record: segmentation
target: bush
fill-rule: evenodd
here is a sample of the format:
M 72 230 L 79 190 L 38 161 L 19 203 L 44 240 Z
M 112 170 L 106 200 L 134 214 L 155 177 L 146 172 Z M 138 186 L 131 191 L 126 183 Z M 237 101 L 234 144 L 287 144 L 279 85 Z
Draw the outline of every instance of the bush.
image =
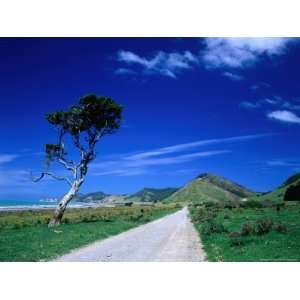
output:
M 255 230 L 256 234 L 261 235 L 263 235 L 269 233 L 271 230 L 273 225 L 273 221 L 271 219 L 265 218 L 263 219 L 257 220 L 256 224 L 256 228 Z
M 204 218 L 206 214 L 206 212 L 205 208 L 201 207 L 200 207 L 196 209 L 194 214 L 193 215 L 193 221 L 195 222 L 199 222 L 203 221 Z
M 230 241 L 230 245 L 233 246 L 240 246 L 244 244 L 244 240 L 243 240 L 241 232 L 237 231 L 234 231 L 229 234 Z
M 241 231 L 240 232 L 242 236 L 247 236 L 251 235 L 254 231 L 254 229 L 252 225 L 248 223 L 244 223 L 241 228 Z
M 22 228 L 22 225 L 18 223 L 16 223 L 13 225 L 13 229 L 18 229 Z
M 66 217 L 63 219 L 63 221 L 65 224 L 69 224 L 70 223 L 70 219 Z
M 225 214 L 224 217 L 224 219 L 230 219 L 230 216 L 227 214 Z
M 275 228 L 276 231 L 280 233 L 287 233 L 287 226 L 283 224 L 277 224 Z
M 248 200 L 246 201 L 242 203 L 241 202 L 241 207 L 246 208 L 262 208 L 263 206 L 263 204 L 261 202 L 253 200 Z
M 234 208 L 238 208 L 239 206 L 239 204 L 233 201 L 226 201 L 224 204 L 224 208 L 229 209 L 230 209 L 230 210 Z
M 215 221 L 216 220 L 209 220 L 204 222 L 201 228 L 201 232 L 205 235 L 209 235 L 213 233 L 220 233 L 227 232 L 227 231 L 223 224 Z

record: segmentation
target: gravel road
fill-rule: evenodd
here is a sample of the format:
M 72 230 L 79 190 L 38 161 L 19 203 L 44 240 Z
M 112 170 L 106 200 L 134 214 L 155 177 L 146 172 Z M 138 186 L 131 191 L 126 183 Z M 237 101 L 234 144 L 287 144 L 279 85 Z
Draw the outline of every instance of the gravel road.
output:
M 205 254 L 201 247 L 200 239 L 189 218 L 187 207 L 178 212 L 120 234 L 75 250 L 58 258 L 56 261 L 65 262 L 196 262 L 205 260 Z

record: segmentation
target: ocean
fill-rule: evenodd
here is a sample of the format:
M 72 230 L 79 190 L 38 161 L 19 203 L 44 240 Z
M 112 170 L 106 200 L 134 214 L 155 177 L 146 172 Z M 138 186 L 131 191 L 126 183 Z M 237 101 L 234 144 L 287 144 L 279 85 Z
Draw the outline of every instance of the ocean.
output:
M 34 209 L 56 208 L 57 202 L 56 201 L 42 200 L 0 200 L 0 211 L 7 210 L 17 210 Z M 71 207 L 87 207 L 92 205 L 85 203 L 75 202 L 74 204 L 72 203 L 68 206 Z

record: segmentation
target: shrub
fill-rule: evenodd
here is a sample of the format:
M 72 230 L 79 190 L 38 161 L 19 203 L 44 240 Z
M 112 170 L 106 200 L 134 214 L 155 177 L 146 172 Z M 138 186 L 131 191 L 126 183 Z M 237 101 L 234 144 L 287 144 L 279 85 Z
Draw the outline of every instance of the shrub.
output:
M 271 219 L 265 218 L 263 219 L 257 220 L 256 225 L 256 234 L 261 235 L 263 235 L 269 233 L 271 230 L 273 225 L 273 221 Z
M 283 224 L 277 224 L 275 228 L 276 231 L 280 233 L 287 233 L 287 226 Z
M 234 231 L 229 234 L 230 241 L 230 245 L 233 246 L 240 246 L 244 244 L 244 239 L 243 241 L 242 235 L 240 231 Z
M 227 232 L 227 231 L 223 224 L 215 221 L 216 220 L 209 220 L 204 222 L 201 228 L 201 232 L 205 235 L 209 235 L 213 233 L 220 233 Z
M 239 207 L 239 204 L 235 203 L 237 202 L 231 201 L 226 201 L 224 204 L 224 208 L 228 209 L 232 210 L 231 209 Z
M 197 208 L 193 216 L 193 220 L 196 222 L 200 222 L 204 219 L 206 212 L 204 208 L 202 207 L 198 207 L 200 208 Z
M 70 219 L 66 217 L 63 219 L 63 221 L 65 224 L 69 224 L 70 223 Z
M 16 223 L 13 225 L 13 229 L 18 229 L 22 228 L 22 225 L 18 223 Z
M 241 228 L 241 231 L 240 232 L 242 236 L 247 236 L 251 235 L 254 231 L 254 229 L 252 225 L 248 223 L 244 223 Z
M 263 204 L 261 202 L 253 200 L 248 200 L 246 201 L 242 203 L 241 202 L 241 207 L 246 208 L 262 208 L 263 206 Z
M 224 219 L 230 219 L 230 216 L 227 214 L 225 214 L 224 217 Z

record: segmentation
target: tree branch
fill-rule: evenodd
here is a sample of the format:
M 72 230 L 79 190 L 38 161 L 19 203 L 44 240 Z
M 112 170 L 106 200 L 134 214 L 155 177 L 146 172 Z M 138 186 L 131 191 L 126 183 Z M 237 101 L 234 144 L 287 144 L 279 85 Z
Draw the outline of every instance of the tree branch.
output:
M 57 180 L 61 181 L 65 181 L 71 186 L 72 186 L 72 182 L 66 177 L 56 175 L 50 172 L 42 172 L 40 176 L 38 177 L 34 177 L 31 172 L 31 177 L 33 181 L 34 182 L 38 182 L 44 178 L 45 176 L 49 176 Z

